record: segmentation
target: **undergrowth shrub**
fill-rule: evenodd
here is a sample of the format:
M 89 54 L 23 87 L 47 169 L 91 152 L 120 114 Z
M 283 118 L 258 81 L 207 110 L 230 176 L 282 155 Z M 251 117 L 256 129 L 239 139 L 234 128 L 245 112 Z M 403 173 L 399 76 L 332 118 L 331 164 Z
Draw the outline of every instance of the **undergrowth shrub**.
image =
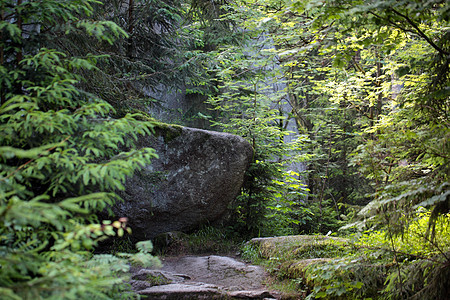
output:
M 368 231 L 355 235 L 350 239 L 320 236 L 297 236 L 253 239 L 242 247 L 242 257 L 255 263 L 262 264 L 277 281 L 273 286 L 285 285 L 292 294 L 292 287 L 296 287 L 298 297 L 302 295 L 310 299 L 448 299 L 449 291 L 448 280 L 450 273 L 449 263 L 450 247 L 449 215 L 440 216 L 434 226 L 434 237 L 431 236 L 429 225 L 430 211 L 419 210 L 415 219 L 401 236 L 393 236 L 386 230 Z
M 309 299 L 319 298 L 334 299 L 363 299 L 369 297 L 375 299 L 447 299 L 449 294 L 448 284 L 450 247 L 449 215 L 440 216 L 434 226 L 434 237 L 432 238 L 429 232 L 429 224 L 430 212 L 419 211 L 414 221 L 410 222 L 408 229 L 404 231 L 403 235 L 393 236 L 388 230 L 370 231 L 366 232 L 355 241 L 353 245 L 357 251 L 329 261 L 322 264 L 312 264 L 305 269 L 304 277 L 311 292 Z
M 197 230 L 189 233 L 177 232 L 170 232 L 159 235 L 154 240 L 156 252 L 162 255 L 174 255 L 197 254 L 226 254 L 235 253 L 239 250 L 239 246 L 242 242 L 240 238 L 236 236 L 227 228 L 206 225 Z

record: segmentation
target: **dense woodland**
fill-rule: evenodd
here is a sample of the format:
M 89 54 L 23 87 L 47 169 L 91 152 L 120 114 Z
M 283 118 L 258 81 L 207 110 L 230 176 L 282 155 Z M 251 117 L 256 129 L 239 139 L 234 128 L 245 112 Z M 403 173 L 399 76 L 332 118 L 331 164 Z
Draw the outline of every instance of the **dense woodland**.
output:
M 102 239 L 129 234 L 125 219 L 99 222 L 95 214 L 117 200 L 125 178 L 157 156 L 152 148 L 122 152 L 143 135 L 150 135 L 157 121 L 150 111 L 163 105 L 148 92 L 162 86 L 168 91 L 184 90 L 187 99 L 197 99 L 196 110 L 181 113 L 176 123 L 229 132 L 245 137 L 254 147 L 254 157 L 240 196 L 234 201 L 225 231 L 244 240 L 252 237 L 300 234 L 329 234 L 353 239 L 355 247 L 334 264 L 318 266 L 314 272 L 316 287 L 309 295 L 310 299 L 447 299 L 450 273 L 450 162 L 450 5 L 447 1 L 391 0 L 182 0 L 0 0 L 0 299 L 104 299 L 133 298 L 123 281 L 131 262 L 143 265 L 157 264 L 150 241 L 137 243 L 134 253 L 93 254 Z M 357 278 L 355 268 L 362 264 L 374 266 L 369 273 Z M 292 162 L 302 165 L 303 170 L 292 170 Z M 288 121 L 295 123 L 295 132 L 288 131 Z M 274 82 L 283 86 L 283 90 L 272 89 Z M 374 287 L 369 280 L 382 282 Z

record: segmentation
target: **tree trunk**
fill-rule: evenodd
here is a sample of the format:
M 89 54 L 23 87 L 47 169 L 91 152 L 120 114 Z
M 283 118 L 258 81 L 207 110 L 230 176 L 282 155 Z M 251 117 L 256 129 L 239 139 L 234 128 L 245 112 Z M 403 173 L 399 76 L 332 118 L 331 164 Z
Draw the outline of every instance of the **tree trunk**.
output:
M 127 56 L 131 59 L 133 56 L 133 38 L 134 24 L 134 20 L 133 16 L 134 12 L 134 0 L 129 0 L 128 15 L 128 35 L 129 35 L 127 43 Z

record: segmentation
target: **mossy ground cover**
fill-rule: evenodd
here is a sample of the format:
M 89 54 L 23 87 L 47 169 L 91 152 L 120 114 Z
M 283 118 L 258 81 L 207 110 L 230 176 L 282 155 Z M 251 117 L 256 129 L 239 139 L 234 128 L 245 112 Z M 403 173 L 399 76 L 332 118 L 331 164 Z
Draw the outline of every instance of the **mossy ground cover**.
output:
M 436 234 L 433 240 L 427 239 L 429 214 L 418 214 L 417 219 L 402 236 L 389 236 L 388 231 L 371 231 L 356 235 L 348 239 L 324 236 L 293 236 L 251 239 L 242 249 L 243 258 L 265 266 L 273 278 L 267 283 L 284 294 L 283 299 L 410 299 L 449 299 L 448 277 L 450 272 L 448 261 L 450 246 L 448 215 L 439 219 L 434 229 Z
M 307 279 L 308 275 L 307 272 L 309 267 L 315 265 L 322 265 L 331 261 L 332 258 L 341 256 L 352 251 L 349 239 L 318 235 L 296 235 L 294 236 L 289 236 L 262 238 L 257 238 L 250 240 L 243 248 L 243 258 L 264 265 L 272 277 L 268 284 L 273 288 L 279 290 L 283 295 L 283 299 L 303 299 L 310 293 L 312 281 Z

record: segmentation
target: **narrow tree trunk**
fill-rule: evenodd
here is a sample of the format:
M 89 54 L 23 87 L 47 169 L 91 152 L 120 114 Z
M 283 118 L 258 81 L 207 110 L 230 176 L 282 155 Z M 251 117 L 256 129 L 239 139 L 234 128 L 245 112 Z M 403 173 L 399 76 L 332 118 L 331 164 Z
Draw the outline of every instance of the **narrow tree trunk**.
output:
M 18 43 L 14 43 L 14 46 L 17 48 L 15 56 L 15 64 L 18 69 L 20 64 L 23 59 L 22 40 L 21 38 Z M 23 22 L 19 7 L 22 5 L 22 0 L 17 0 L 16 7 L 15 16 L 17 19 L 16 23 L 19 30 L 22 32 Z M 20 82 L 16 82 L 13 84 L 14 88 L 14 89 L 17 94 L 21 94 L 22 92 L 22 85 Z
M 377 103 L 377 112 L 376 119 L 378 120 L 382 112 L 382 95 L 381 91 L 382 83 L 381 77 L 382 75 L 382 71 L 381 67 L 382 67 L 380 60 L 379 52 L 377 50 L 376 54 L 377 62 L 376 61 L 377 73 L 377 78 L 376 82 L 377 88 L 381 89 L 380 90 L 378 94 Z
M 256 112 L 258 100 L 257 97 L 257 86 L 258 82 L 255 82 L 253 89 L 254 89 L 253 106 L 253 125 L 256 129 L 256 124 L 257 116 Z M 256 149 L 256 139 L 255 135 L 252 134 L 252 143 L 253 149 Z
M 20 62 L 23 58 L 22 45 L 19 45 L 19 49 L 16 55 L 17 66 Z M 22 32 L 22 18 L 20 14 L 18 12 L 17 14 L 17 25 L 20 31 L 21 30 Z M 22 0 L 17 0 L 17 6 L 19 6 L 22 4 Z
M 323 208 L 324 192 L 325 188 L 329 175 L 329 165 L 331 160 L 332 148 L 332 143 L 333 133 L 331 123 L 330 125 L 330 130 L 329 143 L 328 156 L 326 165 L 325 176 L 322 180 L 322 185 L 319 198 L 319 208 L 320 212 L 319 225 L 319 229 L 321 229 L 321 226 L 320 221 L 322 220 L 323 216 Z
M 134 0 L 129 0 L 128 15 L 128 35 L 129 35 L 127 43 L 127 56 L 131 59 L 133 56 L 133 40 L 134 24 L 134 20 L 133 16 L 134 12 Z

